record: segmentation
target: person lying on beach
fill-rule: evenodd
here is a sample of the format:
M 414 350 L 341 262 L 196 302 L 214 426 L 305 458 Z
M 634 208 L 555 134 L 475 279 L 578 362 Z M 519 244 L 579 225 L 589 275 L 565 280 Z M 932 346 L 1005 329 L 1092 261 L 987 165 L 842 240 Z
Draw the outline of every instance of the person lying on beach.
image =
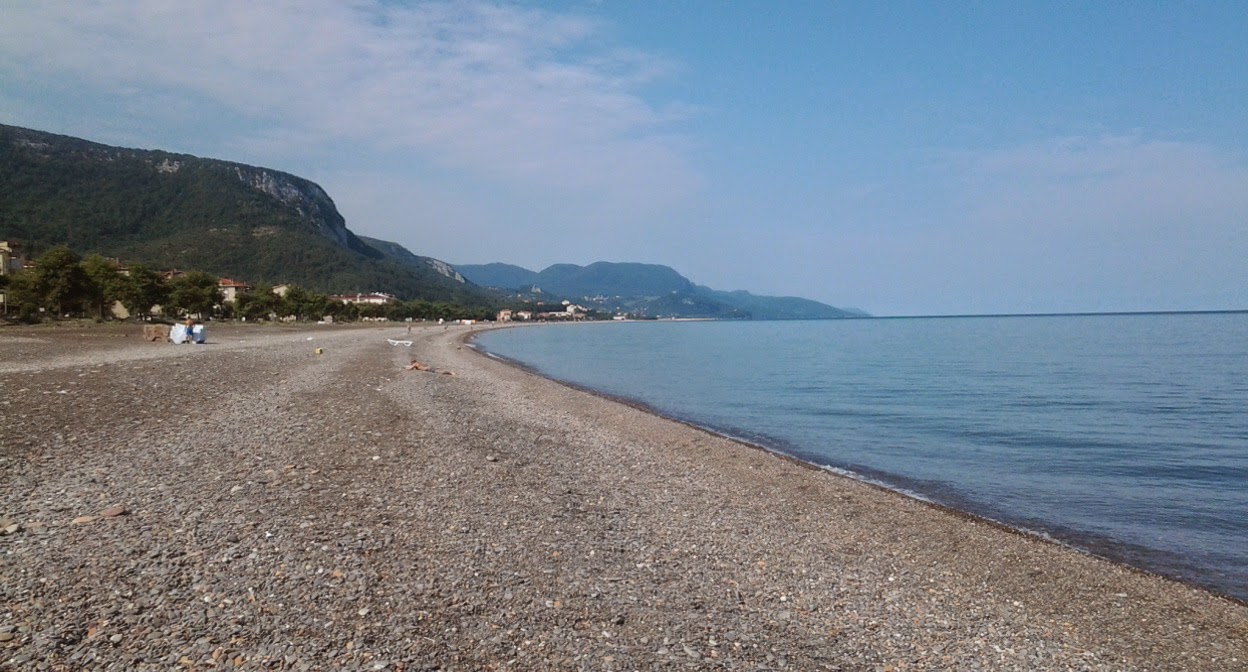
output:
M 411 363 L 404 369 L 410 371 L 426 371 L 434 373 L 439 373 L 443 375 L 449 375 L 451 376 L 456 375 L 452 372 L 448 371 L 438 371 L 417 360 L 411 360 Z

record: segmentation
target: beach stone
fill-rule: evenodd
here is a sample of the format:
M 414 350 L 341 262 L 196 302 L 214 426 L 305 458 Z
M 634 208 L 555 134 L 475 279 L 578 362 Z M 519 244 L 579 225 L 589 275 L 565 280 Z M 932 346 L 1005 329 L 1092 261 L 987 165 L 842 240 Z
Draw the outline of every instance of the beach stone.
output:
M 94 522 L 98 518 L 95 516 L 89 515 L 85 515 L 74 518 L 70 523 L 75 525 L 88 524 Z
M 1 541 L 2 591 L 9 605 L 0 668 L 29 669 L 9 656 L 26 649 L 55 669 L 572 669 L 770 669 L 1220 670 L 1243 666 L 1248 616 L 1242 606 L 782 459 L 745 445 L 534 377 L 457 346 L 453 332 L 414 327 L 406 358 L 382 343 L 386 328 L 355 327 L 314 332 L 333 360 L 309 358 L 306 347 L 291 347 L 310 333 L 296 324 L 243 329 L 220 325 L 216 345 L 191 356 L 176 348 L 105 345 L 52 334 L 40 353 L 16 358 L 10 328 L 0 338 L 0 389 L 38 391 L 8 395 L 0 437 L 6 456 L 0 506 L 10 519 L 61 521 L 114 500 L 146 514 L 81 533 L 55 523 L 47 535 Z M 462 374 L 454 379 L 399 373 L 410 358 Z M 211 392 L 189 404 L 169 405 L 169 389 L 191 384 Z M 47 404 L 44 390 L 73 389 L 74 413 Z M 480 467 L 507 458 L 508 470 Z
M 98 513 L 100 517 L 110 518 L 124 515 L 129 512 L 124 506 L 116 505 L 104 509 Z

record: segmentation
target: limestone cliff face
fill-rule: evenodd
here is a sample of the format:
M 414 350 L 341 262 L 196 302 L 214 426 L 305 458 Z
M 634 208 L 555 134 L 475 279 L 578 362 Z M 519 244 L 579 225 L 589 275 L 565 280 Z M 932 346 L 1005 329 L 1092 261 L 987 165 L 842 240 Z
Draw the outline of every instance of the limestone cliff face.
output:
M 346 228 L 344 219 L 327 193 L 317 184 L 288 174 L 250 166 L 234 165 L 234 171 L 239 180 L 249 187 L 270 196 L 290 208 L 316 228 L 317 232 L 343 246 L 354 249 L 365 246 Z
M 456 269 L 446 262 L 440 260 L 429 258 L 428 262 L 436 271 L 442 275 L 457 281 L 464 284 L 465 279 Z

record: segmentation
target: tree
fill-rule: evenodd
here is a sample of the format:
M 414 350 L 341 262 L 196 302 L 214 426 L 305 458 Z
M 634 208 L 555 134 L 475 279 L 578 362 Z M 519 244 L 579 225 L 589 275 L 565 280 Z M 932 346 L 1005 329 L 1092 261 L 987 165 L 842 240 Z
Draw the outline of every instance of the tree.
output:
M 169 305 L 181 314 L 189 314 L 210 315 L 223 300 L 223 296 L 219 288 L 217 278 L 207 273 L 200 271 L 192 271 L 175 278 L 170 284 Z
M 292 316 L 299 317 L 303 305 L 309 296 L 309 292 L 303 288 L 297 285 L 290 285 L 282 297 L 279 306 L 278 314 L 282 317 Z
M 328 296 L 311 292 L 299 286 L 291 286 L 283 298 L 281 303 L 283 315 L 292 315 L 301 320 L 318 320 L 328 313 L 330 308 L 330 301 Z
M 328 302 L 327 309 L 327 314 L 333 316 L 336 321 L 352 321 L 358 318 L 358 311 L 353 303 L 343 303 L 342 301 L 334 300 Z
M 28 322 L 35 322 L 39 320 L 41 297 L 36 288 L 34 274 L 30 272 L 19 272 L 9 277 L 9 285 L 6 291 L 6 305 L 17 310 L 21 320 Z
M 363 318 L 374 319 L 384 317 L 386 313 L 385 307 L 381 305 L 363 303 L 365 304 L 356 304 L 359 317 Z
M 119 272 L 118 264 L 97 254 L 92 254 L 83 259 L 80 264 L 88 280 L 86 296 L 86 303 L 96 314 L 97 318 L 103 319 L 107 316 L 108 307 L 120 298 L 120 289 L 122 277 Z
M 154 271 L 140 264 L 131 264 L 128 269 L 128 274 L 124 276 L 118 284 L 118 298 L 130 313 L 141 318 L 149 316 L 154 305 L 166 303 L 169 290 L 162 276 Z
M 253 288 L 253 291 L 239 295 L 236 299 L 235 314 L 249 320 L 260 320 L 269 319 L 271 315 L 278 313 L 282 298 L 273 293 L 272 285 L 260 284 Z
M 311 293 L 306 298 L 297 314 L 303 319 L 311 321 L 322 319 L 329 311 L 330 301 L 327 295 Z
M 51 249 L 36 259 L 33 275 L 34 290 L 38 294 L 40 304 L 49 309 L 55 309 L 58 316 L 81 313 L 85 300 L 89 298 L 89 279 L 80 264 L 81 258 L 66 246 L 59 246 Z

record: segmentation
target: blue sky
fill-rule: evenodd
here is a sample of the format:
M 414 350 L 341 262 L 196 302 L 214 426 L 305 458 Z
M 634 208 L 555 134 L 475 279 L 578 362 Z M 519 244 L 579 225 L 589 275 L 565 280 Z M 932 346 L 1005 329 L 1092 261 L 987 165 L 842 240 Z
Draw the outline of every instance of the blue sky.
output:
M 864 3 L 838 2 L 337 2 L 91 2 L 18 2 L 0 6 L 0 121 L 127 146 L 164 149 L 261 165 L 305 176 L 327 188 L 352 229 L 454 263 L 508 262 L 538 270 L 554 262 L 635 261 L 666 264 L 710 287 L 806 297 L 885 315 L 1248 308 L 1248 4 L 1229 2 Z

